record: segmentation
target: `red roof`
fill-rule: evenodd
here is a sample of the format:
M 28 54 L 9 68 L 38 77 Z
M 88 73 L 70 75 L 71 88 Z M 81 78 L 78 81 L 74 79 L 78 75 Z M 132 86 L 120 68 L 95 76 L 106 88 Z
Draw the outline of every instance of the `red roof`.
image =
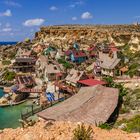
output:
M 75 58 L 76 57 L 86 57 L 86 55 L 83 51 L 79 50 L 80 51 L 74 51 L 72 52 Z
M 115 47 L 111 47 L 111 51 L 117 51 L 119 50 Z
M 89 86 L 101 85 L 105 85 L 106 83 L 106 82 L 93 79 L 85 79 L 87 80 L 82 80 L 78 81 L 79 83 Z
M 64 74 L 60 73 L 57 73 L 56 76 L 58 77 L 60 77 Z
M 76 57 L 86 57 L 85 51 L 84 53 L 82 50 L 75 50 L 71 49 L 73 50 L 69 50 L 65 52 L 65 55 L 69 56 L 71 54 L 75 55 L 73 56 Z
M 86 50 L 89 51 L 93 51 L 94 50 L 96 46 L 92 45 Z
M 109 46 L 112 52 L 113 51 L 118 51 L 118 47 L 117 49 L 114 43 L 111 43 Z
M 92 47 L 90 47 L 86 50 L 91 51 L 93 51 L 94 48 Z
M 67 52 L 66 50 L 64 54 L 68 56 L 71 54 L 71 50 L 67 50 Z

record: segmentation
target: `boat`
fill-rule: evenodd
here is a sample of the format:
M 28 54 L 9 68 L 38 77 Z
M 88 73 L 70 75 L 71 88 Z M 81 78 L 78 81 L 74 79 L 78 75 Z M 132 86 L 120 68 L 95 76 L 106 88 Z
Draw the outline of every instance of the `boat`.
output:
M 9 104 L 0 104 L 0 107 L 5 107 L 17 105 L 21 104 L 27 101 L 28 99 L 18 102 L 15 102 L 17 103 L 13 102 L 11 103 L 10 101 Z

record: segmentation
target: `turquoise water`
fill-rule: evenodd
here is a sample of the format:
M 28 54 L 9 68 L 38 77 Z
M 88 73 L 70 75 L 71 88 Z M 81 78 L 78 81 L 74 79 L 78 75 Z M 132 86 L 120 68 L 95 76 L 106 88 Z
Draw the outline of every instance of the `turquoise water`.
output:
M 18 120 L 22 117 L 20 117 L 21 113 L 21 110 L 31 109 L 30 108 L 31 101 L 27 101 L 29 102 L 26 102 L 22 104 L 16 106 L 2 107 L 4 108 L 0 107 L 0 129 L 9 128 L 16 128 L 20 126 L 20 124 Z M 3 92 L 0 88 L 0 97 L 4 96 L 3 95 Z

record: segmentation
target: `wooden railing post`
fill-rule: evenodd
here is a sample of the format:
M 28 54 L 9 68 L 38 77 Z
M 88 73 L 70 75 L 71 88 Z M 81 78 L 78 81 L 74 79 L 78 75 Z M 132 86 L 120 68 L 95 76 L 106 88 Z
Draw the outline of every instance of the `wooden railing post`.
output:
M 32 116 L 34 113 L 33 108 L 33 104 L 31 107 L 32 111 Z

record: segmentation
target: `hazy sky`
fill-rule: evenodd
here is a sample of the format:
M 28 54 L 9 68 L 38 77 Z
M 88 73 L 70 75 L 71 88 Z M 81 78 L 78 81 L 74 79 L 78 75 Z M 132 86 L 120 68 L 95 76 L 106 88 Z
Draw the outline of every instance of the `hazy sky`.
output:
M 19 41 L 23 40 L 28 37 L 33 37 L 34 33 L 38 30 L 40 26 L 45 25 L 50 25 L 73 24 L 126 24 L 130 24 L 136 21 L 139 21 L 140 17 L 140 0 L 0 0 L 0 41 Z

